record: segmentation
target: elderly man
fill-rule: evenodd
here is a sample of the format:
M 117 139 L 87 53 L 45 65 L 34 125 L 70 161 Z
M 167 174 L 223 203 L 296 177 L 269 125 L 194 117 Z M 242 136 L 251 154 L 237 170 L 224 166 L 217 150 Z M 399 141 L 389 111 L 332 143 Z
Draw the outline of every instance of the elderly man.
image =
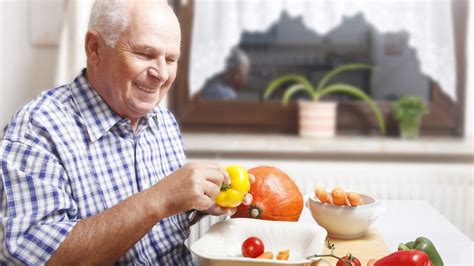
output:
M 181 40 L 179 22 L 165 1 L 131 0 L 127 1 L 97 0 L 93 7 L 85 44 L 87 67 L 72 83 L 47 91 L 18 111 L 5 131 L 0 148 L 0 239 L 1 243 L 0 264 L 26 264 L 33 265 L 110 264 L 193 265 L 191 254 L 184 244 L 193 221 L 186 220 L 187 212 L 196 209 L 215 215 L 231 215 L 235 210 L 216 207 L 213 200 L 219 192 L 222 183 L 230 181 L 228 175 L 218 164 L 202 163 L 184 164 L 185 158 L 180 133 L 174 118 L 169 111 L 158 105 L 169 90 L 176 76 Z
M 226 66 L 224 71 L 215 75 L 206 81 L 201 92 L 199 94 L 201 99 L 214 100 L 232 100 L 237 98 L 237 92 L 242 89 L 249 79 L 251 65 L 248 56 L 240 49 L 234 46 L 226 60 Z

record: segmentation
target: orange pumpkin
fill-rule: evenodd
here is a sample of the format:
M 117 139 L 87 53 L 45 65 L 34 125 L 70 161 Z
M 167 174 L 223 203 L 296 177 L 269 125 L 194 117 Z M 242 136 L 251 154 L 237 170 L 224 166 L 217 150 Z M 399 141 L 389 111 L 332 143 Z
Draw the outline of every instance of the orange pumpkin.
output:
M 249 174 L 255 175 L 255 182 L 252 183 L 249 193 L 253 195 L 253 202 L 249 205 L 242 204 L 237 207 L 237 211 L 232 217 L 256 218 L 265 220 L 288 221 L 298 221 L 303 208 L 303 197 L 301 192 L 293 180 L 287 174 L 275 167 L 261 166 L 248 170 Z

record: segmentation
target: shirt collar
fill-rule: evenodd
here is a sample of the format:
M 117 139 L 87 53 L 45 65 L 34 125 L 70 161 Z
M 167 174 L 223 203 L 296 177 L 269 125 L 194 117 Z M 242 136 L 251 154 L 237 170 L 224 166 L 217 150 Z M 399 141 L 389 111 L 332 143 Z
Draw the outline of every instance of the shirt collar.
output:
M 80 114 L 85 124 L 89 137 L 92 142 L 96 141 L 104 135 L 114 126 L 119 122 L 126 123 L 129 119 L 123 119 L 114 111 L 109 107 L 92 86 L 85 76 L 86 72 L 85 68 L 75 79 L 70 85 L 71 93 Z M 145 123 L 156 116 L 159 111 L 159 107 L 157 106 L 143 119 Z

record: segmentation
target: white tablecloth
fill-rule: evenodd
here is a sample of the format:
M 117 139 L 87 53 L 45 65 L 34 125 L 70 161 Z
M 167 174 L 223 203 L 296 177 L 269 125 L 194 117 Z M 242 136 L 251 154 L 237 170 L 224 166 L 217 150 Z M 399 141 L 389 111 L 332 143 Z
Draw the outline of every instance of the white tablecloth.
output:
M 376 227 L 383 237 L 390 251 L 396 251 L 399 243 L 415 240 L 419 236 L 424 236 L 430 239 L 435 245 L 443 260 L 445 265 L 474 265 L 474 242 L 461 232 L 426 201 L 404 200 L 391 200 L 389 201 L 382 201 L 387 210 L 372 226 Z M 299 221 L 306 222 L 315 222 L 306 207 Z M 465 215 L 468 215 L 468 210 Z

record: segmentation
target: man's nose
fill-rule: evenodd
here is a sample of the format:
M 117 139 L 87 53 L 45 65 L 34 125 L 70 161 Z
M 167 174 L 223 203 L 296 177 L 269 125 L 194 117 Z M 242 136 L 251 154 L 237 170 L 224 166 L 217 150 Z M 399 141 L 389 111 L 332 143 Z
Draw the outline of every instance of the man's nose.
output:
M 148 75 L 157 79 L 163 82 L 165 82 L 169 77 L 168 69 L 167 69 L 166 65 L 166 61 L 162 59 L 158 59 L 156 64 L 153 66 L 148 68 Z

